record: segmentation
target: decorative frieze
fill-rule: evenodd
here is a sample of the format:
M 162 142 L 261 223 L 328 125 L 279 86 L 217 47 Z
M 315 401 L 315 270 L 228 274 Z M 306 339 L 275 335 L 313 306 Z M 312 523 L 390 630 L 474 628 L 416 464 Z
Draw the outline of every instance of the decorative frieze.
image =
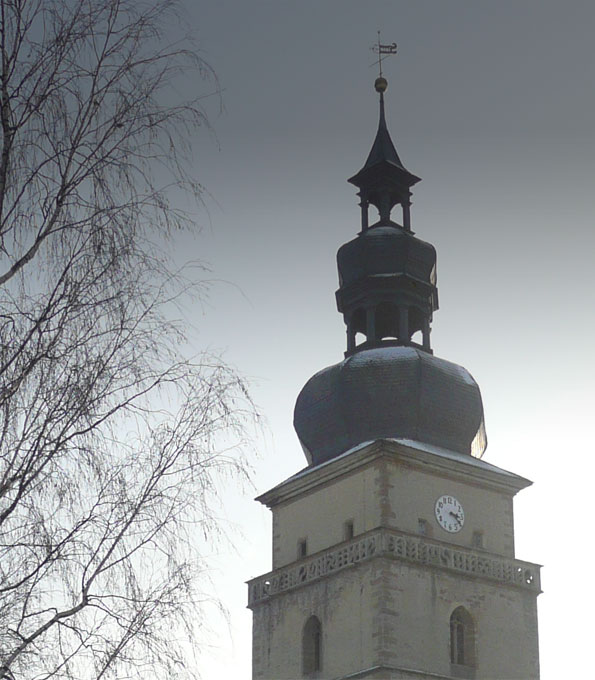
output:
M 402 561 L 426 565 L 539 592 L 540 588 L 540 574 L 538 565 L 449 545 L 389 529 L 377 529 L 357 537 L 339 547 L 331 548 L 316 555 L 249 581 L 249 607 L 275 595 L 322 578 L 328 575 L 376 557 L 391 557 Z

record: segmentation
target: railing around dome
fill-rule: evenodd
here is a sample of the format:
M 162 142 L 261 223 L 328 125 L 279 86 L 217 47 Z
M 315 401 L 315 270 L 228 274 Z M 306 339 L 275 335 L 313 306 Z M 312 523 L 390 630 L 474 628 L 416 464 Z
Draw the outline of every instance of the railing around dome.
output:
M 338 571 L 378 557 L 394 558 L 405 562 L 428 565 L 441 569 L 533 591 L 540 592 L 540 569 L 539 565 L 433 541 L 390 529 L 377 529 L 355 537 L 350 541 L 317 554 L 249 581 L 249 591 L 248 606 L 253 606 L 273 596 L 325 577 Z

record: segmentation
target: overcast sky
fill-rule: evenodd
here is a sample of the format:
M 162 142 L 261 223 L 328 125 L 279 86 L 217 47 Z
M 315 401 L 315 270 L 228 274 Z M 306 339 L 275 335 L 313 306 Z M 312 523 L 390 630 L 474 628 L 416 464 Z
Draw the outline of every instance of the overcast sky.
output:
M 595 295 L 593 287 L 595 190 L 595 70 L 594 66 L 595 2 L 584 0 L 393 0 L 389 1 L 319 0 L 188 0 L 189 21 L 204 55 L 217 72 L 223 92 L 224 111 L 219 115 L 216 98 L 207 100 L 217 140 L 207 134 L 197 141 L 196 177 L 210 191 L 209 215 L 196 215 L 204 227 L 200 237 L 180 243 L 180 253 L 210 262 L 217 280 L 207 308 L 193 310 L 197 348 L 206 344 L 226 348 L 226 357 L 253 381 L 253 394 L 268 422 L 254 467 L 254 489 L 224 489 L 224 521 L 237 528 L 235 553 L 224 548 L 214 557 L 211 577 L 230 612 L 229 629 L 213 616 L 213 647 L 201 662 L 205 678 L 250 679 L 251 618 L 244 581 L 270 569 L 270 516 L 252 499 L 306 464 L 292 426 L 293 405 L 300 388 L 314 372 L 343 359 L 345 330 L 335 306 L 336 250 L 360 230 L 356 190 L 345 181 L 363 165 L 376 131 L 377 115 L 372 46 L 380 27 L 384 42 L 398 42 L 398 55 L 385 62 L 387 122 L 405 167 L 422 178 L 413 193 L 412 229 L 437 248 L 440 307 L 433 321 L 432 344 L 436 355 L 464 365 L 478 381 L 483 394 L 488 440 L 485 460 L 535 481 L 516 501 L 516 551 L 519 558 L 544 564 L 539 602 L 542 680 L 583 677 L 590 660 L 593 598 L 591 576 L 594 369 Z

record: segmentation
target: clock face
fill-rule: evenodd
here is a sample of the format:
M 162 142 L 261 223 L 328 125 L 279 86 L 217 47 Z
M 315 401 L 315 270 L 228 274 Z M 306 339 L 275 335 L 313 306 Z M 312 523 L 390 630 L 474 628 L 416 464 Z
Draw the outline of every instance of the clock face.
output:
M 463 508 L 459 501 L 455 497 L 448 495 L 443 495 L 436 500 L 435 511 L 436 518 L 440 526 L 448 532 L 455 533 L 461 530 L 464 524 L 465 518 Z

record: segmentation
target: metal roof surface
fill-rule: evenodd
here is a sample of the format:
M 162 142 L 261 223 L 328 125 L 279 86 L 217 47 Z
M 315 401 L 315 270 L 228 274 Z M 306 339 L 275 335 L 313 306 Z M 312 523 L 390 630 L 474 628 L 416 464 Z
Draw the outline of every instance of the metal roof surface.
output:
M 406 439 L 469 456 L 481 456 L 486 446 L 483 418 L 483 407 L 479 387 L 470 374 L 462 367 L 412 347 L 392 346 L 357 352 L 338 364 L 327 368 L 314 375 L 305 385 L 298 397 L 294 412 L 294 426 L 310 464 L 318 465 L 363 443 L 380 439 Z

